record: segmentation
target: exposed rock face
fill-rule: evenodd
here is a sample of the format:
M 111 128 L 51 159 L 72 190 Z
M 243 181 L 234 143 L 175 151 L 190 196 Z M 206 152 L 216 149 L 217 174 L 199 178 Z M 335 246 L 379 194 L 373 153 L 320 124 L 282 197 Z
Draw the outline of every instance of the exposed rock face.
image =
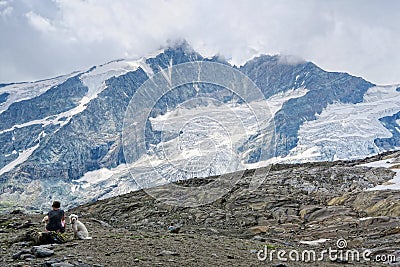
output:
M 36 97 L 30 99 L 12 103 L 4 112 L 0 113 L 0 130 L 4 130 L 13 127 L 11 126 L 22 124 L 31 121 L 48 117 L 52 115 L 55 115 L 71 109 L 77 106 L 82 97 L 87 93 L 87 87 L 83 85 L 80 79 L 80 75 L 68 79 L 63 83 L 53 87 L 44 93 Z
M 286 156 L 290 150 L 296 146 L 298 142 L 298 131 L 301 125 L 306 121 L 310 121 L 315 120 L 317 115 L 321 113 L 324 108 L 336 101 L 343 103 L 358 103 L 362 101 L 364 93 L 374 85 L 359 78 L 353 77 L 345 73 L 329 73 L 324 71 L 310 62 L 304 62 L 297 64 L 282 64 L 282 58 L 278 57 L 262 56 L 245 64 L 240 70 L 246 74 L 262 89 L 265 96 L 269 97 L 279 92 L 285 91 L 301 86 L 303 86 L 310 91 L 303 97 L 292 99 L 284 104 L 281 110 L 275 115 L 274 120 L 278 138 L 276 152 L 277 156 Z M 264 155 L 271 155 L 265 151 Z
M 333 163 L 293 165 L 278 165 L 274 166 L 261 186 L 255 191 L 250 192 L 247 188 L 252 176 L 250 170 L 229 193 L 212 204 L 195 208 L 183 208 L 168 206 L 148 195 L 143 191 L 134 192 L 126 195 L 84 206 L 80 208 L 81 212 L 96 213 L 105 221 L 121 224 L 125 227 L 132 228 L 148 225 L 156 226 L 160 217 L 165 221 L 174 221 L 178 220 L 184 223 L 224 228 L 239 229 L 260 225 L 267 225 L 271 222 L 290 223 L 325 222 L 333 217 L 339 216 L 352 218 L 360 215 L 375 216 L 385 215 L 390 216 L 399 216 L 395 200 L 399 196 L 391 191 L 376 191 L 366 192 L 362 190 L 390 179 L 394 175 L 391 171 L 384 169 L 372 169 L 364 167 L 358 167 L 338 166 Z M 213 178 L 205 178 L 179 182 L 180 185 L 197 186 L 210 182 Z M 385 209 L 376 207 L 385 207 L 384 203 L 389 203 Z M 121 222 L 120 218 L 125 218 Z
M 1 104 L 5 102 L 6 102 L 7 99 L 9 95 L 9 93 L 3 93 L 1 94 L 0 95 L 0 104 Z
M 381 191 L 363 192 L 353 196 L 353 201 L 351 198 L 343 203 L 348 205 L 350 203 L 353 208 L 358 211 L 364 213 L 368 216 L 400 216 L 400 194 L 392 191 L 391 189 L 387 191 Z

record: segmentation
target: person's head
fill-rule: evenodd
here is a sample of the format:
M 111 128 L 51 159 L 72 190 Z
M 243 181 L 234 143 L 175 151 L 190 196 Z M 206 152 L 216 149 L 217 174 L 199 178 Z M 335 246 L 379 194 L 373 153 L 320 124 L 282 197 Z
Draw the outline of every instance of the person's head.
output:
M 54 201 L 52 205 L 52 208 L 55 209 L 59 209 L 61 205 L 60 201 Z

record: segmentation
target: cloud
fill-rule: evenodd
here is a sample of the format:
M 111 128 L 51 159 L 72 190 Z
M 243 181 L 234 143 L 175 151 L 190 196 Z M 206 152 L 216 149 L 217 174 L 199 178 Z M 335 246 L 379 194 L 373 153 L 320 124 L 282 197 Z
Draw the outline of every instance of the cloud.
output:
M 54 29 L 56 28 L 52 26 L 49 20 L 49 19 L 43 17 L 37 14 L 32 11 L 25 13 L 29 23 L 30 24 L 36 29 L 42 32 L 47 32 L 56 30 Z
M 8 4 L 11 4 L 7 1 L 4 0 L 0 1 L 0 17 L 4 18 L 3 19 L 8 17 L 12 15 L 13 9 L 13 7 Z
M 295 65 L 306 62 L 305 61 L 305 60 L 297 56 L 289 55 L 280 55 L 278 58 L 278 62 L 282 64 L 291 65 Z
M 45 78 L 100 64 L 113 59 L 122 57 L 135 58 L 154 52 L 162 46 L 166 46 L 169 40 L 186 39 L 196 50 L 206 56 L 217 54 L 223 55 L 236 64 L 242 64 L 247 60 L 260 54 L 295 55 L 313 62 L 327 70 L 348 72 L 379 84 L 400 83 L 398 72 L 400 68 L 400 25 L 397 21 L 397 11 L 400 7 L 400 1 L 388 0 L 383 4 L 377 0 L 368 1 L 356 0 L 319 1 L 307 0 L 258 1 L 224 0 L 217 1 L 205 0 L 155 0 L 151 1 L 91 0 L 82 1 L 56 0 L 30 1 L 23 0 L 7 3 L 13 10 L 13 16 L 8 18 L 6 23 L 0 20 L 0 34 L 5 41 L 0 43 L 0 82 Z

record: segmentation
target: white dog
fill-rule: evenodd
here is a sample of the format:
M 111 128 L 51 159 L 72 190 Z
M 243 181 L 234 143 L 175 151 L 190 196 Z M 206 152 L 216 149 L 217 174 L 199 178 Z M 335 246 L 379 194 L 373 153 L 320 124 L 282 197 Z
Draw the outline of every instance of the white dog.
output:
M 71 227 L 74 233 L 74 238 L 77 239 L 92 239 L 92 237 L 89 237 L 89 234 L 87 229 L 83 223 L 78 220 L 78 216 L 74 214 L 72 214 L 69 216 Z
M 48 215 L 47 215 L 43 217 L 42 223 L 46 224 L 44 225 L 46 226 L 49 221 L 49 219 Z

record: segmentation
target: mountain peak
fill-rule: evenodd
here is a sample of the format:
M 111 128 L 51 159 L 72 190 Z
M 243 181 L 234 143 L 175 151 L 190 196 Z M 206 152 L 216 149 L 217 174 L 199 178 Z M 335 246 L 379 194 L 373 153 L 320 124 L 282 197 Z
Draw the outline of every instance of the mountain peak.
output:
M 171 40 L 167 41 L 167 44 L 165 48 L 164 47 L 165 51 L 169 51 L 174 50 L 183 52 L 187 54 L 190 54 L 197 53 L 189 43 L 184 39 L 179 39 L 177 40 Z

